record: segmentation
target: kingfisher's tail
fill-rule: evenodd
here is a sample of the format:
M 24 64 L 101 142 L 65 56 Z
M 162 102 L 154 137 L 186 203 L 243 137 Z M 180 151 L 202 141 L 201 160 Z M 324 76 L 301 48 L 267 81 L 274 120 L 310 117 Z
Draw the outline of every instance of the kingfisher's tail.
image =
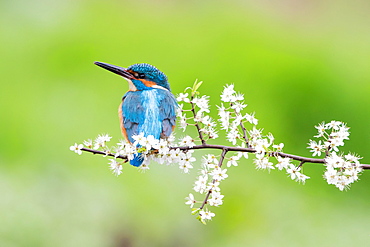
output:
M 144 160 L 142 154 L 140 153 L 136 154 L 134 154 L 134 159 L 130 160 L 130 164 L 136 167 L 138 167 L 142 164 Z

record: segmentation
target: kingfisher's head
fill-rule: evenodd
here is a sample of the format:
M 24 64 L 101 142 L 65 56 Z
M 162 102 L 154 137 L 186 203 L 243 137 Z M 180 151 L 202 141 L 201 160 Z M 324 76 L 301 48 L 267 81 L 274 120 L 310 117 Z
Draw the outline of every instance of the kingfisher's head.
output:
M 130 91 L 136 91 L 147 90 L 153 88 L 162 88 L 166 89 L 170 91 L 170 87 L 166 75 L 155 67 L 149 64 L 145 63 L 141 63 L 132 65 L 127 68 L 123 68 L 118 66 L 100 62 L 95 62 L 95 64 L 101 67 L 119 75 L 126 79 L 129 83 Z

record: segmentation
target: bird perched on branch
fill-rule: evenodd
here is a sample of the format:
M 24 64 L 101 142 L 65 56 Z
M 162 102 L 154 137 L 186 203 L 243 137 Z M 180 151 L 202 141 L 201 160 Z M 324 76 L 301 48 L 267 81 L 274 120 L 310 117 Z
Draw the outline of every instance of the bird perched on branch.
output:
M 129 143 L 134 143 L 133 136 L 141 134 L 145 136 L 153 135 L 155 139 L 166 138 L 171 134 L 175 126 L 177 102 L 170 90 L 170 86 L 166 75 L 155 67 L 149 64 L 141 63 L 132 65 L 127 68 L 124 68 L 109 64 L 100 62 L 95 62 L 95 64 L 105 69 L 121 76 L 129 82 L 129 89 L 123 97 L 118 111 L 119 115 L 121 130 L 124 137 Z M 130 164 L 137 167 L 141 165 L 143 161 L 143 157 L 138 153 L 130 163 Z

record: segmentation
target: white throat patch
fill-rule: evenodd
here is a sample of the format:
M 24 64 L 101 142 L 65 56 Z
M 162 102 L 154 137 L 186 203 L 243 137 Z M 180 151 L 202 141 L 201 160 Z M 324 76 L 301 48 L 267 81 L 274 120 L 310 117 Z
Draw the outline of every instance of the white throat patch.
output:
M 130 79 L 123 77 L 127 82 L 128 80 L 129 87 L 129 91 L 137 91 L 137 88 L 136 87 Z
M 151 87 L 164 90 L 168 91 L 169 90 L 161 86 L 157 85 L 154 85 Z

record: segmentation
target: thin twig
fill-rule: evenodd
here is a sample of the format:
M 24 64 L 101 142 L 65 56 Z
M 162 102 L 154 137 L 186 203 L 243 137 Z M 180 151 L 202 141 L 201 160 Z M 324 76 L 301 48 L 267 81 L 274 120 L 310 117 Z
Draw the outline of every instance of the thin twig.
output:
M 191 147 L 186 146 L 184 147 L 171 147 L 171 149 L 189 150 L 204 149 L 218 149 L 230 151 L 245 152 L 251 153 L 255 153 L 256 151 L 255 149 L 249 148 L 235 147 L 219 145 L 205 144 L 201 144 L 203 145 L 198 145 Z M 281 152 L 270 152 L 269 155 L 272 156 L 279 156 L 285 158 L 290 158 L 290 159 L 306 163 L 324 164 L 325 163 L 325 159 L 313 158 L 306 157 L 289 154 Z M 117 156 L 113 153 L 107 153 L 102 151 L 91 149 L 86 148 L 82 148 L 81 150 L 87 152 L 108 156 L 117 157 L 115 158 L 123 159 L 127 161 L 127 157 L 125 156 L 119 155 Z M 368 164 L 360 164 L 360 168 L 361 167 L 366 170 L 370 170 L 370 165 Z
M 301 161 L 299 165 L 298 164 L 298 168 L 302 167 L 305 162 L 306 161 Z
M 197 129 L 198 134 L 202 144 L 204 144 L 202 145 L 206 144 L 206 141 L 204 140 L 202 132 L 200 127 L 198 123 L 198 122 L 195 121 L 195 126 Z M 191 112 L 193 113 L 194 119 L 196 119 L 196 115 L 195 106 L 193 102 L 192 103 L 193 97 L 192 95 L 191 100 L 190 102 L 192 107 Z
M 126 163 L 128 160 L 127 156 L 118 155 L 117 157 L 115 153 L 110 153 L 109 151 L 109 153 L 102 151 L 91 149 L 86 148 L 82 148 L 81 150 L 87 152 L 93 153 L 94 154 L 98 154 L 106 156 L 109 156 L 125 160 Z
M 221 155 L 218 165 L 218 167 L 221 167 L 223 163 L 223 161 L 227 152 L 228 152 L 227 148 L 224 148 Z M 202 204 L 199 209 L 202 210 L 207 202 L 209 197 L 212 192 L 212 187 L 207 193 L 207 194 Z M 213 185 L 216 181 L 216 179 L 213 179 L 212 183 Z
M 240 126 L 243 132 L 243 137 L 245 141 L 247 147 L 249 147 L 249 140 L 247 136 L 246 129 L 242 121 L 240 122 Z

